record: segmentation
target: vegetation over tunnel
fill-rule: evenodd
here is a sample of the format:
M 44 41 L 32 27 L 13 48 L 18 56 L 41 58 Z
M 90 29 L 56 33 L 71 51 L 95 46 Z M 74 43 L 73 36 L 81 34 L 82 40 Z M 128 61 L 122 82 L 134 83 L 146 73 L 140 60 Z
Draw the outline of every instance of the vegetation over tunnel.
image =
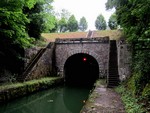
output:
M 97 78 L 98 80 L 99 74 L 99 67 L 97 61 L 91 56 L 87 54 L 80 53 L 78 54 L 72 55 L 72 56 L 68 58 L 65 64 L 64 69 L 65 78 L 66 84 L 77 85 L 93 85 L 96 80 Z

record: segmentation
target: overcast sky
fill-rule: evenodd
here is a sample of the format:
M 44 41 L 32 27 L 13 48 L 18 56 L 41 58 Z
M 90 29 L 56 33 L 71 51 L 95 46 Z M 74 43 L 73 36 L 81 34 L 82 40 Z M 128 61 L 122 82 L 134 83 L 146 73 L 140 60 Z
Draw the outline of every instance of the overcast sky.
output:
M 110 16 L 115 10 L 107 11 L 106 12 L 105 3 L 108 1 L 106 0 L 54 0 L 53 6 L 55 11 L 58 12 L 59 12 L 63 9 L 69 10 L 68 11 L 72 14 L 74 14 L 79 23 L 80 18 L 84 16 L 86 19 L 88 23 L 88 29 L 86 30 L 95 30 L 95 21 L 98 15 L 101 14 L 104 16 L 106 21 L 108 22 L 108 20 Z

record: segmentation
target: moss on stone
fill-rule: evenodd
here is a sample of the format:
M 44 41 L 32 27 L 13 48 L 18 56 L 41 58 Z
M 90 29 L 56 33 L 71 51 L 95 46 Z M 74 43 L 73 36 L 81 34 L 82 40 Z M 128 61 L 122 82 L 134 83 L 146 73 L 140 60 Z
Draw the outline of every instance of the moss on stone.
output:
M 4 102 L 18 97 L 23 96 L 27 94 L 28 94 L 38 91 L 49 88 L 49 87 L 59 84 L 62 80 L 62 78 L 58 77 L 46 77 L 48 78 L 44 78 L 37 80 L 33 80 L 21 83 L 13 83 L 1 86 L 0 87 L 0 102 Z

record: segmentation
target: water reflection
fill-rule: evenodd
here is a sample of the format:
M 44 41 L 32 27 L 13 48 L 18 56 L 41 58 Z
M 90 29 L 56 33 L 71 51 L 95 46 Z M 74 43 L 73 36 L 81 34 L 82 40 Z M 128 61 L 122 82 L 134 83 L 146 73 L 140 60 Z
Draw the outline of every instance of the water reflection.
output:
M 42 91 L 38 93 L 34 94 L 30 96 L 24 97 L 20 99 L 18 99 L 9 103 L 5 105 L 0 105 L 0 113 L 79 113 L 79 112 L 84 104 L 83 101 L 87 99 L 89 92 L 90 89 L 89 88 L 77 87 L 60 87 L 58 88 L 45 91 Z

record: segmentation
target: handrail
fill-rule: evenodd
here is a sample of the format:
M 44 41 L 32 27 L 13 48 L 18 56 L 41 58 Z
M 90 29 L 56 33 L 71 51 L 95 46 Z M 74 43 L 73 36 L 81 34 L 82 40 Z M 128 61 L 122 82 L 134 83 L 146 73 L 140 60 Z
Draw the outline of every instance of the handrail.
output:
M 25 70 L 19 78 L 20 80 L 21 78 L 21 81 L 25 79 L 26 75 L 30 72 L 39 59 L 43 54 L 45 52 L 46 48 L 41 48 L 43 49 L 40 49 L 38 53 L 34 56 L 33 60 L 29 63 Z

